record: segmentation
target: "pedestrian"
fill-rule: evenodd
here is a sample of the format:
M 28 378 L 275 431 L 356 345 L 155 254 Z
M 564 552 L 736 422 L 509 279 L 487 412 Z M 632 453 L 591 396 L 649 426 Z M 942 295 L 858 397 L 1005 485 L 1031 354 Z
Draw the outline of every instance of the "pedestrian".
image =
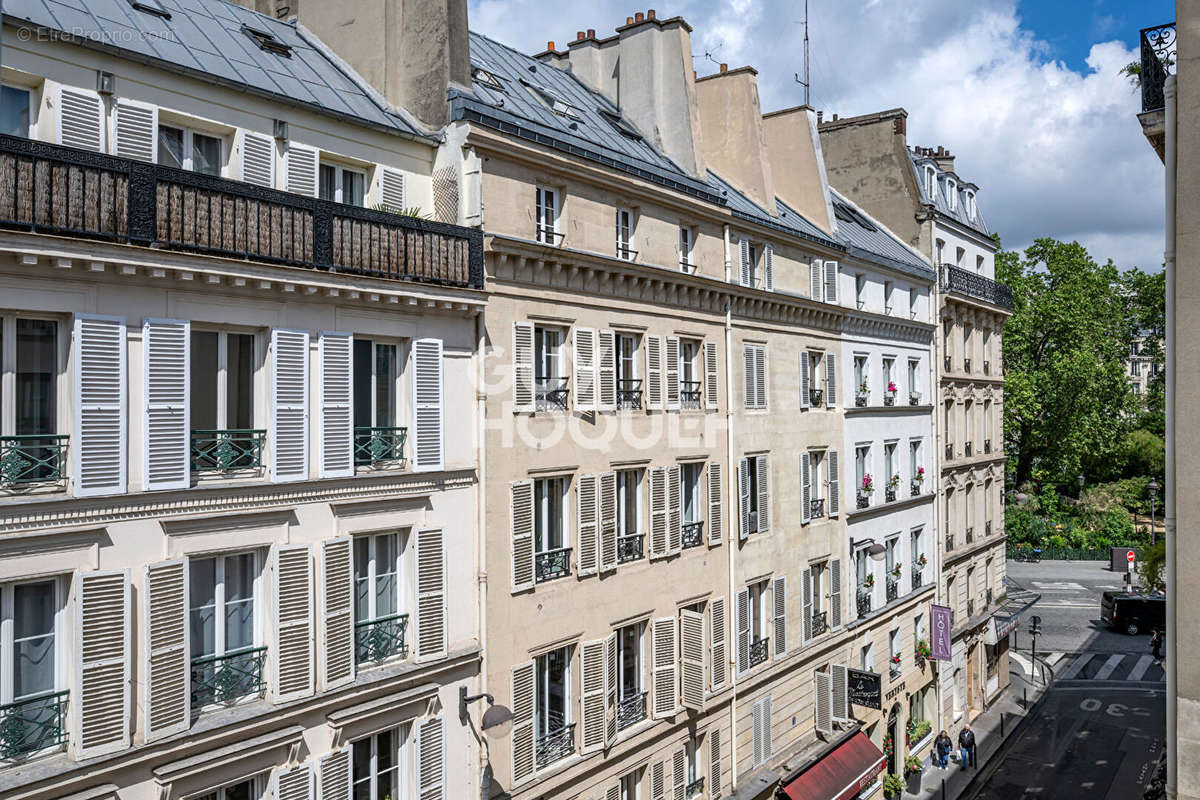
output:
M 942 730 L 935 741 L 935 750 L 938 766 L 942 769 L 946 769 L 948 766 L 950 752 L 953 748 L 953 743 L 945 730 Z
M 1153 655 L 1155 664 L 1160 664 L 1162 659 L 1162 654 L 1161 652 L 1163 641 L 1162 633 L 1160 629 L 1154 628 L 1150 640 L 1150 645 Z
M 965 725 L 958 735 L 958 741 L 960 752 L 960 765 L 965 768 L 969 766 L 973 768 L 976 766 L 976 741 L 975 736 L 969 725 Z

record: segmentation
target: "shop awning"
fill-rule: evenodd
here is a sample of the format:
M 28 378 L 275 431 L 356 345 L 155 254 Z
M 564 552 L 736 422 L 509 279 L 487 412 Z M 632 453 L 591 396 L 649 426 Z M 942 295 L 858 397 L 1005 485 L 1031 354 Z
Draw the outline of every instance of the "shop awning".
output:
M 884 755 L 865 734 L 859 732 L 808 768 L 782 788 L 783 794 L 791 800 L 850 800 L 873 781 L 886 765 Z

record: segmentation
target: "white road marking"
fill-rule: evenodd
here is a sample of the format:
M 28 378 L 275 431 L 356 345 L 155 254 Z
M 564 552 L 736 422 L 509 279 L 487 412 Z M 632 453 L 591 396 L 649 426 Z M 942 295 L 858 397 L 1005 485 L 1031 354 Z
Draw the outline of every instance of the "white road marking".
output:
M 1064 652 L 1058 652 L 1053 654 L 1051 658 L 1047 662 L 1052 669 L 1068 655 Z
M 1043 582 L 1035 581 L 1031 584 L 1042 591 L 1070 591 L 1085 592 L 1088 590 L 1082 584 L 1064 581 L 1054 582 Z
M 1060 679 L 1063 680 L 1072 680 L 1096 654 L 1086 653 L 1077 657 L 1067 670 L 1063 674 Z
M 1038 609 L 1051 607 L 1056 608 L 1074 608 L 1099 609 L 1098 603 L 1083 603 L 1064 601 L 1052 601 L 1048 602 L 1040 601 L 1033 608 Z
M 1033 669 L 1031 660 L 1027 657 L 1018 652 L 1010 650 L 1010 657 L 1015 660 L 1022 668 L 1026 675 L 1032 675 Z
M 1153 661 L 1152 655 L 1142 655 L 1134 667 L 1127 677 L 1128 681 L 1140 681 L 1152 663 Z
M 1104 680 L 1108 679 L 1125 656 L 1121 654 L 1112 654 L 1094 677 L 1095 680 Z

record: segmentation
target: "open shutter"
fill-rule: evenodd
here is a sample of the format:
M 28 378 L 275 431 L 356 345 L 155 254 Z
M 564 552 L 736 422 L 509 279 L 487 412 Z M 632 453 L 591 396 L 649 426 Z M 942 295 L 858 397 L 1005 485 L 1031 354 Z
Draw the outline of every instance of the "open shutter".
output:
M 666 468 L 668 487 L 668 506 L 667 513 L 668 535 L 668 552 L 673 553 L 679 553 L 682 549 L 682 519 L 681 508 L 682 480 L 681 476 L 682 470 L 679 464 Z
M 515 322 L 513 333 L 514 406 L 514 411 L 534 411 L 534 329 L 532 324 L 523 322 Z
M 723 479 L 721 465 L 717 463 L 709 463 L 708 468 L 708 504 L 709 510 L 708 533 L 708 545 L 717 546 L 723 542 Z
M 825 398 L 827 407 L 834 407 L 837 403 L 837 380 L 836 357 L 834 353 L 830 352 L 825 355 L 826 375 L 826 383 Z
M 646 360 L 646 376 L 645 393 L 648 409 L 661 410 L 663 406 L 662 363 L 662 341 L 660 336 L 645 336 Z
M 750 534 L 749 488 L 748 472 L 749 470 L 749 459 L 744 458 L 739 461 L 739 471 L 738 475 L 739 485 L 739 540 L 745 540 Z
M 595 329 L 575 327 L 573 331 L 574 379 L 574 404 L 576 409 L 582 411 L 594 411 L 596 407 L 596 333 Z
M 758 501 L 756 533 L 763 533 L 769 530 L 770 509 L 771 505 L 770 492 L 770 479 L 769 456 L 765 454 L 756 458 Z
M 823 265 L 821 259 L 813 259 L 810 264 L 810 295 L 811 299 L 818 301 L 822 300 L 823 279 Z
M 417 732 L 417 752 L 416 756 L 418 785 L 417 800 L 445 800 L 445 729 L 444 718 L 440 715 L 421 722 Z
M 709 755 L 709 783 L 708 792 L 710 800 L 718 800 L 722 795 L 722 781 L 723 775 L 721 759 L 720 728 L 714 728 L 708 733 Z
M 718 356 L 717 342 L 706 341 L 703 346 L 705 377 L 705 402 L 707 410 L 715 410 L 719 407 Z
M 744 345 L 744 371 L 743 375 L 744 379 L 744 406 L 747 408 L 756 408 L 757 400 L 755 377 L 755 368 L 756 362 L 755 351 L 753 347 L 749 345 Z
M 786 576 L 781 576 L 773 579 L 772 584 L 773 616 L 773 652 L 776 659 L 787 655 L 787 607 Z
M 617 541 L 616 476 L 615 471 L 599 475 L 599 558 L 601 571 L 607 571 L 617 568 Z
M 842 621 L 842 583 L 841 560 L 835 558 L 830 561 L 830 588 L 829 607 L 830 629 L 840 628 Z
M 511 735 L 512 779 L 514 785 L 523 782 L 533 776 L 535 769 L 535 664 L 530 661 L 515 665 L 512 669 L 511 678 L 511 709 L 513 717 Z
M 288 481 L 301 480 L 308 477 L 308 416 L 309 334 L 304 331 L 273 329 L 271 347 L 273 359 L 272 428 L 271 451 L 271 476 L 274 481 Z
M 665 382 L 666 386 L 666 408 L 672 410 L 678 410 L 680 406 L 680 383 L 679 368 L 680 342 L 678 337 L 670 336 L 665 338 L 666 346 Z
M 693 710 L 699 710 L 703 707 L 705 685 L 704 662 L 704 614 L 681 609 L 680 614 L 680 676 L 682 705 Z
M 580 475 L 577 482 L 577 522 L 578 526 L 577 575 L 582 576 L 595 574 L 598 567 L 599 552 L 598 541 L 598 475 Z
M 580 649 L 581 671 L 581 752 L 585 754 L 603 749 L 607 742 L 606 728 L 607 724 L 606 704 L 607 698 L 606 671 L 606 654 L 607 638 L 582 643 Z
M 806 644 L 813 638 L 813 596 L 814 592 L 813 581 L 813 572 L 811 568 L 806 568 L 801 572 L 802 594 L 802 640 Z
M 668 515 L 668 473 L 666 467 L 653 467 L 649 470 L 650 482 L 650 507 L 651 515 L 650 538 L 650 558 L 658 558 L 669 554 Z
M 444 655 L 447 649 L 446 572 L 446 559 L 445 532 L 440 529 L 419 529 L 416 535 L 417 585 L 417 605 L 415 639 L 416 643 L 416 655 L 419 660 Z
M 97 92 L 60 85 L 57 112 L 57 140 L 60 145 L 98 152 L 104 151 L 104 109 L 102 100 Z
M 315 800 L 314 781 L 314 774 L 311 763 L 306 762 L 294 767 L 279 768 L 275 775 L 275 789 L 274 796 L 275 800 Z
M 806 524 L 811 521 L 811 480 L 812 468 L 811 463 L 812 459 L 810 453 L 805 452 L 800 455 L 801 475 L 801 521 Z
M 319 551 L 321 583 L 318 594 L 319 647 L 319 671 L 322 689 L 332 688 L 352 681 L 355 673 L 354 642 L 352 541 L 349 537 L 322 540 Z
M 75 573 L 73 588 L 75 644 L 73 649 L 74 667 L 70 705 L 72 726 L 69 738 L 74 758 L 81 759 L 121 750 L 129 746 L 131 629 L 130 574 L 128 569 Z
M 848 672 L 846 666 L 839 664 L 832 664 L 830 668 L 831 690 L 831 715 L 834 721 L 845 722 L 850 720 L 850 716 L 848 692 Z
M 72 444 L 76 496 L 92 496 L 123 492 L 126 484 L 126 432 L 125 428 L 126 344 L 125 321 L 119 318 L 76 315 L 74 323 L 74 395 L 76 402 L 75 422 L 76 440 Z
M 347 746 L 320 756 L 316 763 L 316 775 L 317 797 L 321 800 L 352 800 L 352 782 L 351 773 L 352 761 L 351 748 Z
M 673 765 L 672 773 L 673 781 L 673 791 L 672 800 L 685 800 L 685 794 L 687 781 L 686 764 L 686 751 L 682 748 L 678 748 L 674 753 L 672 757 Z
M 534 548 L 533 535 L 534 531 L 533 510 L 533 481 L 515 481 L 511 486 L 512 581 L 513 592 L 529 589 L 534 586 Z
M 414 417 L 414 470 L 419 471 L 435 471 L 443 469 L 444 461 L 443 363 L 443 341 L 436 338 L 424 338 L 413 341 L 413 377 Z
M 838 516 L 840 509 L 840 477 L 839 454 L 837 450 L 830 450 L 827 456 L 828 462 L 829 516 L 833 517 Z
M 773 247 L 771 243 L 766 243 L 763 249 L 764 273 L 764 283 L 766 291 L 773 291 Z
M 611 745 L 616 739 L 618 731 L 617 723 L 618 693 L 619 684 L 618 679 L 618 650 L 616 633 L 615 632 L 606 639 L 605 648 L 606 712 L 606 746 Z
M 268 188 L 274 188 L 276 156 L 274 138 L 263 134 L 243 130 L 241 140 L 241 181 Z
M 800 402 L 801 408 L 810 408 L 810 394 L 812 383 L 812 376 L 810 375 L 811 365 L 811 361 L 808 351 L 802 350 L 800 354 L 801 397 Z
M 190 325 L 188 321 L 145 319 L 143 323 L 143 379 L 145 410 L 143 433 L 143 487 L 148 490 L 188 488 L 190 481 L 189 371 Z
M 666 761 L 662 760 L 654 761 L 650 766 L 650 776 L 651 800 L 666 800 L 666 781 L 665 775 L 666 767 Z
M 737 593 L 736 600 L 736 612 L 737 672 L 741 674 L 746 672 L 749 666 L 750 636 L 750 625 L 749 590 L 744 588 Z
M 828 734 L 832 733 L 832 703 L 831 680 L 829 674 L 824 672 L 814 672 L 814 689 L 815 727 L 819 733 Z
M 146 661 L 144 691 L 145 728 L 147 741 L 186 730 L 190 723 L 190 674 L 187 559 L 177 559 L 145 566 L 142 591 L 144 599 L 144 639 L 143 652 Z
M 318 195 L 318 165 L 319 159 L 317 149 L 289 141 L 286 157 L 286 190 L 292 192 L 313 197 Z
M 273 649 L 275 672 L 273 689 L 274 699 L 279 702 L 311 695 L 313 691 L 312 559 L 308 545 L 277 545 L 274 550 L 274 603 L 275 645 Z
M 675 641 L 676 623 L 674 618 L 667 617 L 652 620 L 653 708 L 653 718 L 665 718 L 673 715 L 677 708 L 677 653 Z
M 406 207 L 406 194 L 405 177 L 403 172 L 389 167 L 380 166 L 379 171 L 379 202 L 389 210 L 394 212 L 403 211 Z
M 120 98 L 115 101 L 113 131 L 113 153 L 119 157 L 139 160 L 152 163 L 156 161 L 157 147 L 157 106 Z
M 602 330 L 598 332 L 599 352 L 599 370 L 598 409 L 603 410 L 614 410 L 616 406 L 616 381 L 615 377 L 616 341 L 614 332 L 610 330 Z
M 740 285 L 744 286 L 751 286 L 751 279 L 752 267 L 750 257 L 750 244 L 749 240 L 745 238 L 740 238 L 739 244 Z
M 319 337 L 320 391 L 320 473 L 322 477 L 346 477 L 354 474 L 353 447 L 352 368 L 353 336 L 348 333 L 322 332 Z
M 768 404 L 767 391 L 766 362 L 766 347 L 761 345 L 755 348 L 755 354 L 756 358 L 755 367 L 755 375 L 756 407 L 765 409 Z
M 728 677 L 728 666 L 725 597 L 714 597 L 709 603 L 709 641 L 710 647 L 711 687 L 714 691 L 724 686 Z
M 838 262 L 834 261 L 824 261 L 825 281 L 825 301 L 829 303 L 838 303 Z

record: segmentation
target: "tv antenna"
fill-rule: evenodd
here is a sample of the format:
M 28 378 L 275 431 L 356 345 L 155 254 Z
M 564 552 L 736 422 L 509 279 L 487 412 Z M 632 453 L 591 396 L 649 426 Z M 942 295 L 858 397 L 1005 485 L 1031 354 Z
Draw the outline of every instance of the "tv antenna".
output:
M 802 81 L 798 73 L 794 73 L 794 80 L 804 87 L 804 105 L 810 105 L 810 75 L 809 52 L 808 0 L 805 0 L 804 6 L 805 10 L 805 16 L 803 22 L 804 26 L 803 57 L 804 78 Z

